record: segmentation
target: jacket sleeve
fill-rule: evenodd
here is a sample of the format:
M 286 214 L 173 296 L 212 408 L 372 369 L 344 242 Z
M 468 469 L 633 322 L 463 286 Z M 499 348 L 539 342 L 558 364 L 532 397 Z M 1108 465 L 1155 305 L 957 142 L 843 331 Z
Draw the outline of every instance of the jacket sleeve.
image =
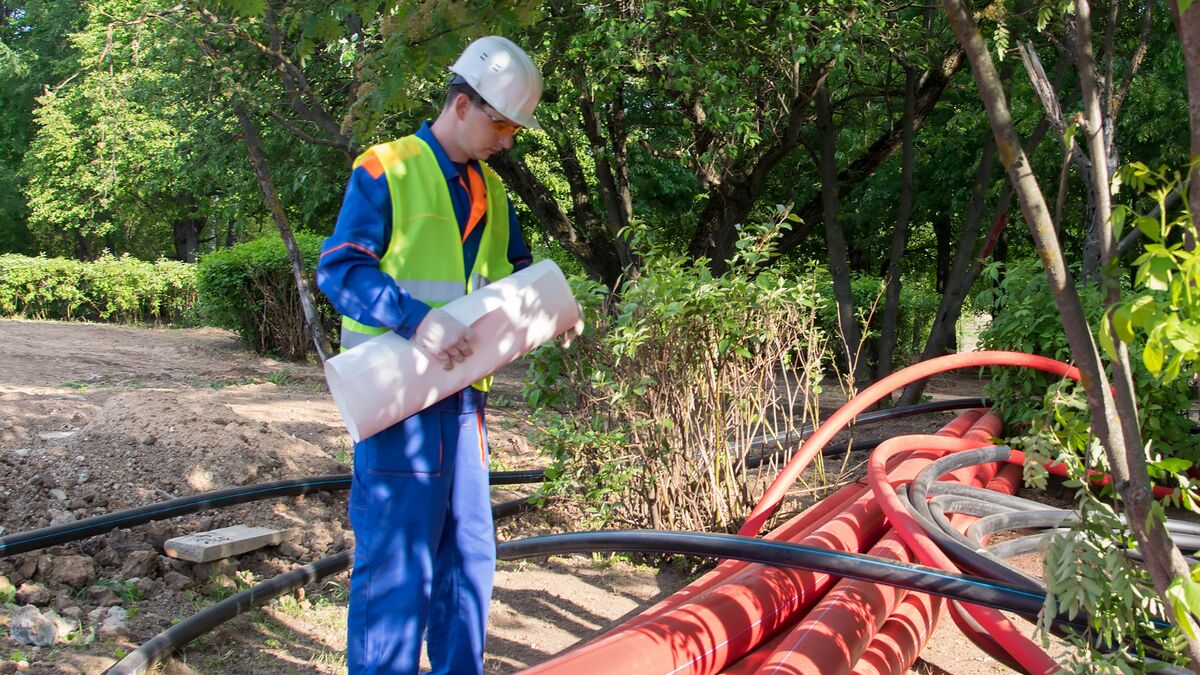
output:
M 508 259 L 514 268 L 514 272 L 524 269 L 532 263 L 532 256 L 523 238 L 522 233 L 510 198 L 508 202 L 509 212 L 509 229 Z
M 318 286 L 339 313 L 365 325 L 388 328 L 408 339 L 430 309 L 428 305 L 414 298 L 380 268 L 380 260 L 386 251 L 391 235 L 391 202 L 386 177 L 377 157 L 369 150 L 355 163 L 333 233 L 323 244 L 316 277 Z

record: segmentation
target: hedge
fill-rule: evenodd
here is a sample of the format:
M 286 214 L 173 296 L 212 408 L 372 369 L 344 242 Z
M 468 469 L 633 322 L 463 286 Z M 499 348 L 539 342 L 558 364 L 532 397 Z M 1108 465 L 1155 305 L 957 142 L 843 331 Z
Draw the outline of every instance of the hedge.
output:
M 0 254 L 0 315 L 19 318 L 108 321 L 121 323 L 174 322 L 182 320 L 196 302 L 196 284 L 193 266 L 186 263 L 163 259 L 151 263 L 125 255 L 118 258 L 106 253 L 95 261 L 87 262 L 62 258 L 30 257 L 13 254 Z

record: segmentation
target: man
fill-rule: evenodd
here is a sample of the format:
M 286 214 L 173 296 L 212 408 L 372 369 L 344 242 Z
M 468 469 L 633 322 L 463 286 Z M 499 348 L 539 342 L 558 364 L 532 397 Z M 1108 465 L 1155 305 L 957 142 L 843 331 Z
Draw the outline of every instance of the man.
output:
M 449 70 L 454 73 L 442 111 L 432 124 L 426 122 L 414 135 L 371 148 L 356 160 L 333 235 L 324 242 L 316 283 L 343 316 L 342 347 L 348 349 L 388 330 L 396 331 L 449 370 L 472 354 L 471 343 L 492 338 L 474 332 L 437 307 L 530 264 L 531 260 L 500 178 L 482 161 L 512 146 L 514 134 L 524 127 L 540 128 L 532 113 L 542 94 L 542 77 L 526 53 L 506 38 L 491 36 L 472 42 Z M 356 444 L 349 510 L 356 541 L 348 623 L 348 665 L 351 673 L 418 673 L 421 638 L 425 635 L 434 673 L 481 673 L 485 631 L 495 566 L 495 544 L 489 496 L 484 408 L 490 377 Z

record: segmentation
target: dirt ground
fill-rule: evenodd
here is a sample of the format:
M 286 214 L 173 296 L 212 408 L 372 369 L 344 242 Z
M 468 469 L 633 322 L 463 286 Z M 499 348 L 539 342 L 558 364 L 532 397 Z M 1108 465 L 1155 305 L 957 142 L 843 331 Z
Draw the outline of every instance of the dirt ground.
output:
M 201 492 L 273 480 L 349 472 L 351 446 L 316 365 L 274 361 L 245 351 L 231 333 L 213 329 L 152 329 L 93 324 L 0 320 L 0 536 Z M 354 541 L 344 511 L 345 492 L 264 501 L 176 518 L 0 560 L 0 574 L 26 594 L 46 585 L 48 594 L 35 604 L 83 622 L 70 643 L 43 648 L 17 644 L 8 637 L 13 604 L 0 608 L 0 672 L 93 673 L 102 671 L 152 636 L 238 589 L 350 547 Z M 660 570 L 599 557 L 558 557 L 545 561 L 501 562 L 498 568 L 485 667 L 489 672 L 510 673 L 595 637 L 673 592 L 688 580 L 680 569 Z M 167 673 L 345 673 L 344 628 L 347 574 L 343 572 L 242 616 L 191 645 L 161 668 Z M 195 565 L 158 555 L 166 538 L 237 524 L 303 530 L 303 536 L 223 564 Z M 500 373 L 488 418 L 494 463 L 505 469 L 536 468 L 544 462 L 526 438 L 528 424 L 521 396 L 522 367 L 513 366 Z M 959 635 L 949 620 L 942 621 L 913 672 L 962 674 L 1008 672 Z M 551 511 L 524 515 L 500 528 L 501 538 L 559 531 L 571 525 Z M 96 633 L 96 608 L 119 605 L 129 613 L 125 631 Z M 978 395 L 978 383 L 968 377 L 939 379 L 931 388 L 936 397 Z M 949 414 L 884 427 L 888 435 L 937 429 Z M 81 557 L 91 561 L 90 573 L 63 583 Z M 498 489 L 497 501 L 521 493 Z

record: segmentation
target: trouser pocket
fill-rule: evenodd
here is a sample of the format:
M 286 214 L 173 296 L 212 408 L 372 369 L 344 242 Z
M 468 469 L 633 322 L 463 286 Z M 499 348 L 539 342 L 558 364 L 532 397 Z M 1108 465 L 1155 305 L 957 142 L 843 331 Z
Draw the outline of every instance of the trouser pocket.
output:
M 398 476 L 437 476 L 441 474 L 444 452 L 442 432 L 438 412 L 425 412 L 410 417 L 388 429 L 362 441 L 355 452 L 361 454 L 365 470 L 371 474 Z

